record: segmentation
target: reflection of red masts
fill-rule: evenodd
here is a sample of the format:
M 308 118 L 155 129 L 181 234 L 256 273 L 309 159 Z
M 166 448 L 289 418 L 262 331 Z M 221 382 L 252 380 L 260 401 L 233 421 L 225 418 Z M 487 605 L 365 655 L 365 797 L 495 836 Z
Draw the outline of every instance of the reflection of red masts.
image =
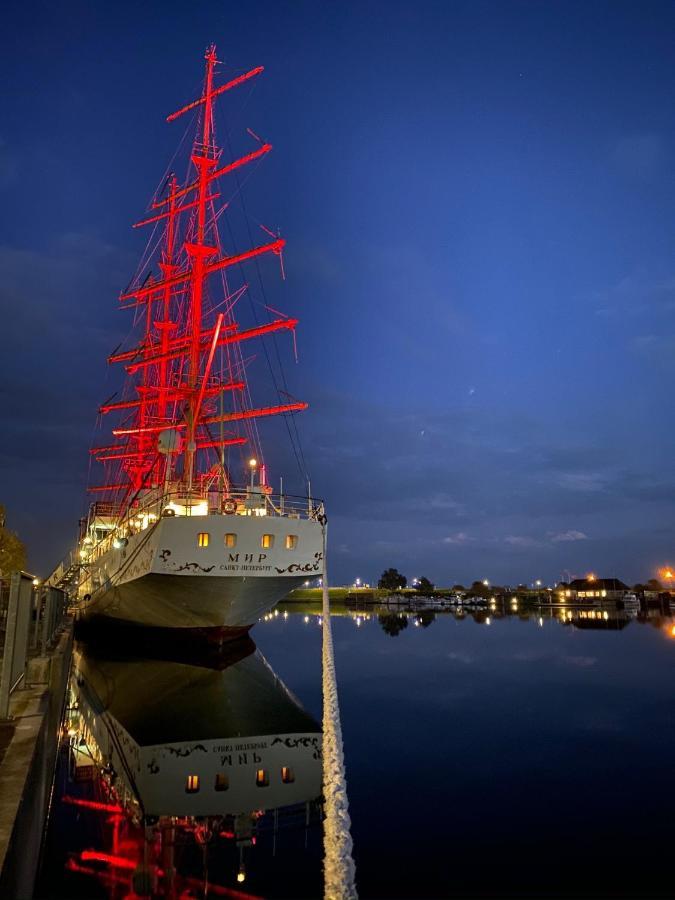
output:
M 80 798 L 69 795 L 65 795 L 61 797 L 61 802 L 71 805 L 93 810 L 110 813 L 116 815 L 124 815 L 124 810 L 119 804 L 110 804 L 97 801 Z

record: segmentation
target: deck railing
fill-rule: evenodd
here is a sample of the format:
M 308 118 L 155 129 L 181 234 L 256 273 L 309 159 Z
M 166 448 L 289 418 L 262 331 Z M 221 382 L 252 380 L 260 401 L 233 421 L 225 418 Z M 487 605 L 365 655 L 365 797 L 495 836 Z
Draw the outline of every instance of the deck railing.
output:
M 152 493 L 137 499 L 116 522 L 102 522 L 103 517 L 94 515 L 88 525 L 88 536 L 83 543 L 81 553 L 82 560 L 90 561 L 109 551 L 115 541 L 120 541 L 155 526 L 161 518 L 173 516 L 185 517 L 221 515 L 228 516 L 268 516 L 320 521 L 324 515 L 324 505 L 321 499 L 274 493 L 261 486 L 231 488 L 226 491 L 190 492 L 179 489 Z M 96 537 L 96 528 L 106 528 L 107 532 L 103 537 Z

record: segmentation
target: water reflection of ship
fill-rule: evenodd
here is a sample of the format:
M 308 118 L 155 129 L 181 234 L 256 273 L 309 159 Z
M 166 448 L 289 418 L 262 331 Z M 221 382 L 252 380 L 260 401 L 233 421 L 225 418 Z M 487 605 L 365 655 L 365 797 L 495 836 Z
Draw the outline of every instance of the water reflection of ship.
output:
M 165 878 L 175 870 L 172 852 L 177 832 L 194 838 L 197 845 L 216 840 L 230 840 L 231 879 L 244 880 L 246 848 L 254 846 L 259 828 L 283 826 L 284 820 L 307 827 L 318 818 L 321 783 L 321 727 L 302 707 L 250 641 L 241 659 L 221 671 L 164 660 L 126 660 L 94 657 L 79 650 L 75 658 L 69 728 L 74 781 L 89 787 L 89 797 L 69 800 L 79 805 L 103 801 L 103 806 L 118 805 L 129 822 L 144 827 L 144 847 L 137 852 L 138 870 L 151 878 L 154 866 L 139 863 L 148 856 Z M 118 850 L 113 845 L 113 854 L 100 853 L 92 858 L 112 866 Z

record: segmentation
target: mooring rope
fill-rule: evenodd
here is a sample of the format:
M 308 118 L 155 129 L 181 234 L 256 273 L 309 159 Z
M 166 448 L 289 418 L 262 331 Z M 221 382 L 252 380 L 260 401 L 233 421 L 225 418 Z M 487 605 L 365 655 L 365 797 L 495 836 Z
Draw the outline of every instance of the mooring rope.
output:
M 323 731 L 323 751 L 324 841 L 324 897 L 328 900 L 353 900 L 357 897 L 351 833 L 351 822 L 349 814 L 342 738 L 331 626 L 326 556 L 326 525 L 323 524 L 323 551 L 324 571 L 323 578 L 322 643 Z

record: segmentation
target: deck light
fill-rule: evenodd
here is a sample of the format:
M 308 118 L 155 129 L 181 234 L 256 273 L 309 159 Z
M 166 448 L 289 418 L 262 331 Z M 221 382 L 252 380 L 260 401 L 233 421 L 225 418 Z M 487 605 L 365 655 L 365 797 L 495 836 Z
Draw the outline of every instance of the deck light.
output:
M 34 578 L 32 583 L 34 587 L 38 587 L 40 584 L 40 582 L 38 578 Z
M 257 464 L 257 459 L 253 458 L 252 457 L 249 461 L 249 466 L 252 468 L 256 468 L 258 463 Z

